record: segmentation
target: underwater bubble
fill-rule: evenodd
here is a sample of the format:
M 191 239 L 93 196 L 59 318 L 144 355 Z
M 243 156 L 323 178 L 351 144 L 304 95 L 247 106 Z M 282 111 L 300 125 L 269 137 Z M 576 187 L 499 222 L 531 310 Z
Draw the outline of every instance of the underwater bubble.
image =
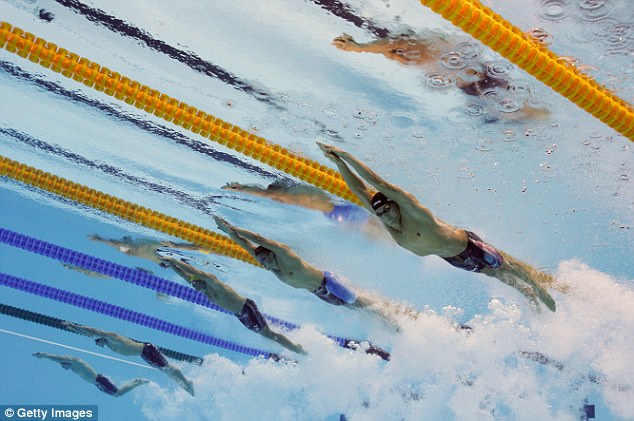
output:
M 322 108 L 321 109 L 322 113 L 330 117 L 335 117 L 339 115 L 339 114 L 336 108 L 330 106 L 326 106 Z
M 608 48 L 619 49 L 626 49 L 630 45 L 634 38 L 634 25 L 622 23 L 618 23 L 611 26 L 606 32 L 599 34 L 599 38 L 601 38 L 602 43 L 606 45 Z
M 314 129 L 309 125 L 307 124 L 303 124 L 305 125 L 301 125 L 293 127 L 292 130 L 293 135 L 295 135 L 301 137 L 312 137 L 316 134 L 315 133 Z
M 505 130 L 502 134 L 502 141 L 510 143 L 517 141 L 517 135 L 514 131 L 510 130 Z
M 415 115 L 407 112 L 394 112 L 390 117 L 390 125 L 395 128 L 402 129 L 409 128 L 417 124 L 417 119 Z
M 468 60 L 461 56 L 459 52 L 454 51 L 445 54 L 441 57 L 441 61 L 442 65 L 449 69 L 456 70 L 461 69 L 467 66 Z
M 440 72 L 436 72 L 426 76 L 425 80 L 425 84 L 433 88 L 440 89 L 448 87 L 452 85 L 452 80 L 449 75 Z
M 619 180 L 622 181 L 629 181 L 630 178 L 628 174 L 622 174 L 619 176 Z
M 598 21 L 604 19 L 610 15 L 614 10 L 614 5 L 610 1 L 606 0 L 582 0 L 579 5 L 580 11 L 580 15 L 581 19 L 588 21 Z
M 378 114 L 374 112 L 365 109 L 359 108 L 354 110 L 352 115 L 354 118 L 366 120 L 375 123 L 378 119 Z
M 425 137 L 425 129 L 421 127 L 415 127 L 411 132 L 411 136 L 416 139 L 424 139 Z
M 495 61 L 486 63 L 486 74 L 492 77 L 497 78 L 505 78 L 511 74 L 513 70 L 513 65 L 506 61 L 501 60 L 499 61 Z
M 566 1 L 562 0 L 546 0 L 539 5 L 539 16 L 544 19 L 549 20 L 559 20 L 565 18 L 570 13 L 569 6 Z
M 493 89 L 488 89 L 481 92 L 479 96 L 484 100 L 490 103 L 497 103 L 500 99 L 502 95 L 502 93 L 499 89 L 495 88 L 491 88 Z
M 493 145 L 493 141 L 487 138 L 482 138 L 484 139 L 479 139 L 475 149 L 482 152 L 487 152 L 492 151 L 494 150 Z
M 544 28 L 532 28 L 526 32 L 526 36 L 527 35 L 544 46 L 550 46 L 554 40 L 553 36 L 547 32 Z
M 464 109 L 464 112 L 466 115 L 474 117 L 483 115 L 485 112 L 483 105 L 470 103 L 469 105 L 468 103 Z
M 467 60 L 472 60 L 478 57 L 480 53 L 480 50 L 478 44 L 471 42 L 465 42 L 457 44 L 454 48 L 454 51 L 458 53 L 462 57 Z
M 511 113 L 519 111 L 521 108 L 521 103 L 517 99 L 509 97 L 499 100 L 496 107 L 500 112 L 507 113 Z
M 484 70 L 482 66 L 476 63 L 471 63 L 464 68 L 458 73 L 457 78 L 461 79 L 461 81 L 468 83 L 478 82 L 484 78 Z
M 598 131 L 594 130 L 592 130 L 589 135 L 591 139 L 592 138 L 601 138 L 602 136 Z
M 530 81 L 524 80 L 514 80 L 509 83 L 507 90 L 515 95 L 522 97 L 528 97 L 533 95 L 534 90 L 534 86 Z
M 420 59 L 421 57 L 421 52 L 416 50 L 405 50 L 401 55 L 400 53 L 401 56 L 409 60 L 415 61 Z
M 443 117 L 452 123 L 462 124 L 469 123 L 471 116 L 467 115 L 465 108 L 460 107 L 456 107 L 449 110 L 449 112 Z
M 236 105 L 235 101 L 231 99 L 224 99 L 223 102 L 224 106 L 230 108 L 234 108 Z

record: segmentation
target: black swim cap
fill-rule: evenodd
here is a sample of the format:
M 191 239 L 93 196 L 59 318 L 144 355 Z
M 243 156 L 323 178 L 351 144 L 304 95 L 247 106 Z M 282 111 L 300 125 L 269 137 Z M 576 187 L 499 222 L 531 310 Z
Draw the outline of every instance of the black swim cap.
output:
M 390 202 L 392 202 L 383 194 L 384 193 L 378 192 L 372 197 L 371 202 L 372 207 L 375 211 L 384 205 Z
M 265 247 L 261 246 L 257 246 L 254 251 L 254 252 L 256 255 L 263 252 L 271 252 L 271 250 Z

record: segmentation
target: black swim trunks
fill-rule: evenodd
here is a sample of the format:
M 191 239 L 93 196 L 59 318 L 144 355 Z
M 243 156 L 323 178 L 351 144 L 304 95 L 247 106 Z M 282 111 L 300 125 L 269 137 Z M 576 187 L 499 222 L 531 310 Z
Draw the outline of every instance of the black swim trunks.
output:
M 267 323 L 257 306 L 251 299 L 247 299 L 240 313 L 236 313 L 236 315 L 243 325 L 252 331 L 259 332 L 267 326 Z
M 452 265 L 461 269 L 473 272 L 480 272 L 483 268 L 487 266 L 493 269 L 499 268 L 502 264 L 504 260 L 501 254 L 493 247 L 485 243 L 474 233 L 467 231 L 468 237 L 468 241 L 467 248 L 460 255 L 444 259 Z
M 141 356 L 149 365 L 155 368 L 160 369 L 170 365 L 164 356 L 153 344 L 149 343 L 144 343 L 143 352 L 142 350 Z
M 118 388 L 106 377 L 100 374 L 98 374 L 95 380 L 95 385 L 98 389 L 107 394 L 115 396 L 118 392 Z
M 320 287 L 313 292 L 317 297 L 330 304 L 339 306 L 353 304 L 357 299 L 356 293 L 344 285 L 336 274 L 324 270 L 324 277 Z

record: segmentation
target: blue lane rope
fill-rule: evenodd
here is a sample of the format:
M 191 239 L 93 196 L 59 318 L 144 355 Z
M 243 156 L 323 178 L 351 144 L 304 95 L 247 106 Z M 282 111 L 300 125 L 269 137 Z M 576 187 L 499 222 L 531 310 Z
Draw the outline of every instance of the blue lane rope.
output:
M 253 356 L 262 356 L 266 358 L 278 358 L 277 354 L 244 346 L 228 341 L 160 319 L 102 301 L 67 291 L 6 274 L 0 272 L 0 285 L 54 300 L 130 322 L 168 333 L 214 346 Z
M 206 295 L 189 287 L 156 276 L 141 270 L 128 267 L 54 244 L 15 232 L 4 228 L 0 228 L 0 242 L 12 246 L 66 263 L 141 286 L 178 298 L 228 314 L 232 314 L 209 300 Z M 266 318 L 275 325 L 291 330 L 299 328 L 297 324 L 285 321 L 265 314 Z M 352 340 L 345 338 L 327 335 L 341 347 L 348 348 Z

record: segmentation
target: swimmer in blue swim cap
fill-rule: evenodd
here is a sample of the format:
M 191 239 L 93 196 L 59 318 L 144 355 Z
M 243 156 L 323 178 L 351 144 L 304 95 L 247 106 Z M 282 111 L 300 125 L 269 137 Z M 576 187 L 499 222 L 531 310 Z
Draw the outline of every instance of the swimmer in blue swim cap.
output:
M 292 182 L 285 180 L 277 180 L 265 187 L 254 184 L 228 183 L 221 189 L 267 198 L 279 202 L 322 212 L 325 217 L 334 222 L 347 225 L 361 225 L 371 234 L 379 228 L 375 218 L 371 218 L 363 208 L 350 202 L 336 202 L 323 190 L 308 184 Z
M 327 303 L 339 306 L 360 307 L 370 307 L 373 303 L 370 299 L 360 294 L 353 288 L 347 285 L 333 272 L 321 270 L 306 262 L 285 244 L 269 239 L 251 231 L 233 226 L 220 217 L 214 217 L 218 227 L 256 259 L 265 269 L 271 272 L 283 282 L 294 288 L 308 290 Z
M 437 255 L 452 265 L 466 271 L 477 272 L 496 278 L 518 290 L 536 306 L 539 300 L 553 312 L 556 308 L 555 302 L 546 289 L 554 283 L 553 277 L 534 268 L 500 251 L 486 243 L 474 233 L 453 227 L 437 218 L 411 194 L 388 182 L 379 176 L 366 165 L 350 154 L 334 146 L 317 143 L 328 159 L 334 162 L 350 189 L 360 200 L 365 208 L 376 215 L 394 240 L 402 247 L 419 256 Z

